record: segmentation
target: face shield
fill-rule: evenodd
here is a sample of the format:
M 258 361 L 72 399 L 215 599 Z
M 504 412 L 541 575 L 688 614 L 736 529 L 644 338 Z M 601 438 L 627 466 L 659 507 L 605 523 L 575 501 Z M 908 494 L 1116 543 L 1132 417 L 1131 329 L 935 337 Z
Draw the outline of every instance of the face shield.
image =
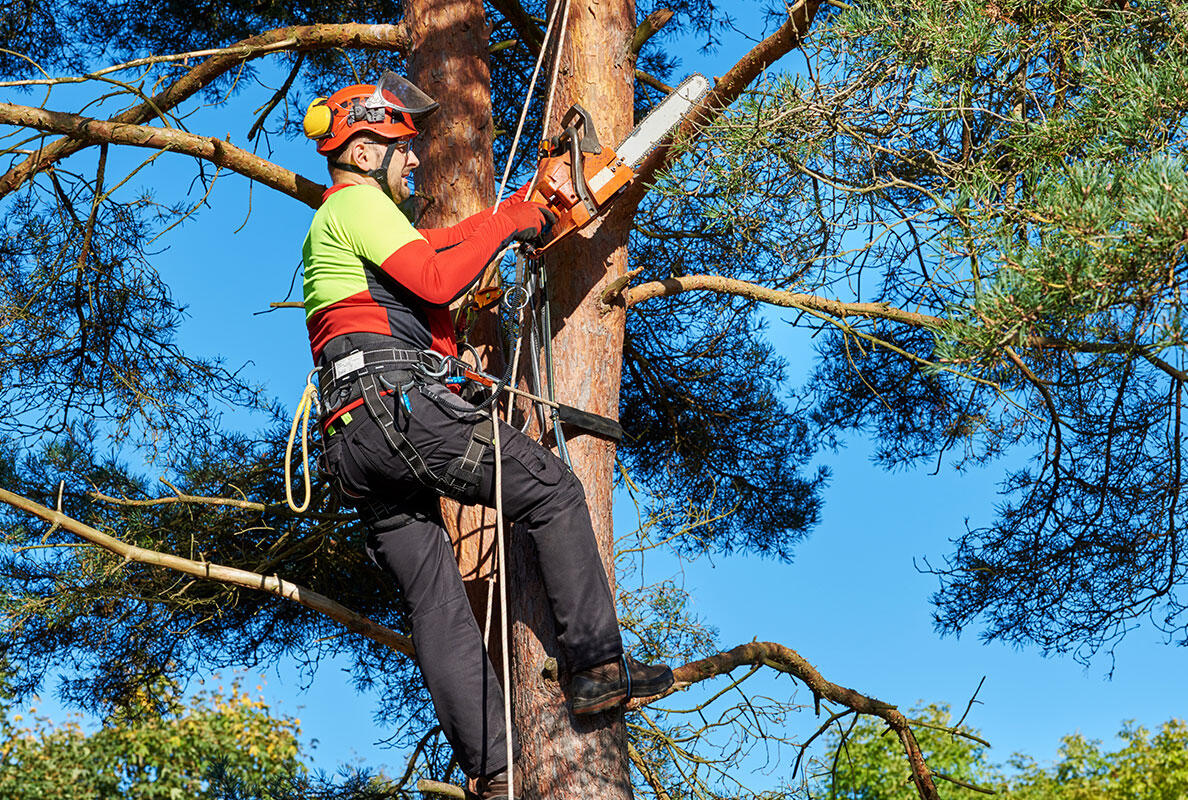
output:
M 375 90 L 364 102 L 365 109 L 390 109 L 409 114 L 413 119 L 422 118 L 430 114 L 438 108 L 439 104 L 408 80 L 392 71 L 387 71 L 382 76 Z

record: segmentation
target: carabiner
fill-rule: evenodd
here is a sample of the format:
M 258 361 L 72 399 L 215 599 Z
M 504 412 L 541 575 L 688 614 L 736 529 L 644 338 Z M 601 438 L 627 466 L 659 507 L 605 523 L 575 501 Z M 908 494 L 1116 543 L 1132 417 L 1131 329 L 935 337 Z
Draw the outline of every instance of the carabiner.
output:
M 436 357 L 439 361 L 440 367 L 436 370 L 432 370 L 422 361 L 417 361 L 417 367 L 426 377 L 435 378 L 443 378 L 449 371 L 450 367 L 449 358 L 431 349 L 425 349 L 421 351 L 422 355 Z

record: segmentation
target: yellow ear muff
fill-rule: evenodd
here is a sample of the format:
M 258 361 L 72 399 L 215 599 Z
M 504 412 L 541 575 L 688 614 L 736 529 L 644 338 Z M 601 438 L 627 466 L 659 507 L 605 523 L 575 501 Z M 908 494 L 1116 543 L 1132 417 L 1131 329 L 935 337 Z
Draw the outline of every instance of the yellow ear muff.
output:
M 314 100 L 307 109 L 303 121 L 304 134 L 311 139 L 320 139 L 330 135 L 333 118 L 331 110 L 326 104 L 327 98 L 321 97 Z

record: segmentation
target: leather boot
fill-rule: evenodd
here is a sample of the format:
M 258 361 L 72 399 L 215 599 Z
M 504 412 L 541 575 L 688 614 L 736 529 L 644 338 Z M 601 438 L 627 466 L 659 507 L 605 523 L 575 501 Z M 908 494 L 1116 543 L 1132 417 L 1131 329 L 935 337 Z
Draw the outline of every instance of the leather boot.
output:
M 474 781 L 474 795 L 481 800 L 508 800 L 509 794 L 508 770 L 506 768 L 489 776 L 479 778 Z M 519 793 L 517 776 L 517 794 Z
M 591 714 L 603 711 L 623 703 L 629 698 L 649 697 L 664 692 L 674 683 L 672 669 L 667 664 L 645 665 L 625 654 L 621 659 L 609 662 L 578 672 L 573 676 L 570 686 L 573 709 L 575 714 Z

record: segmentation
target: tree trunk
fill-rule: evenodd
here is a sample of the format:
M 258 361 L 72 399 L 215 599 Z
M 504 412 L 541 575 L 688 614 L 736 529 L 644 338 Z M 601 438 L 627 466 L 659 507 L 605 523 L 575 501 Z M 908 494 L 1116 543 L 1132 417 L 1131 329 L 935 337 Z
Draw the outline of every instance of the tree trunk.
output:
M 626 748 L 626 731 L 621 712 L 575 719 L 561 689 L 569 675 L 541 674 L 548 657 L 558 652 L 552 614 L 537 570 L 533 545 L 517 532 L 511 534 L 509 557 L 514 660 L 511 691 L 522 748 L 517 795 L 528 800 L 628 800 L 631 796 Z M 421 225 L 447 225 L 493 202 L 492 134 L 486 22 L 478 0 L 414 0 L 405 7 L 414 48 L 409 67 L 410 78 L 443 104 L 416 145 L 422 161 L 416 187 L 435 199 Z M 601 315 L 596 300 L 604 285 L 625 272 L 628 219 L 610 219 L 592 227 L 548 261 L 552 292 L 557 394 L 564 402 L 612 417 L 617 417 L 624 310 Z M 571 103 L 581 103 L 595 115 L 599 133 L 612 145 L 632 127 L 634 64 L 627 47 L 635 28 L 634 0 L 605 0 L 596 4 L 572 3 L 550 133 Z M 575 435 L 569 442 L 575 469 L 587 492 L 596 538 L 613 587 L 611 499 L 614 445 L 594 437 Z M 447 523 L 457 527 L 456 548 L 476 613 L 481 617 L 485 608 L 493 527 L 491 515 L 447 508 Z M 493 327 L 483 340 L 494 342 Z M 497 650 L 497 628 L 491 635 Z
M 560 680 L 541 674 L 548 657 L 558 653 L 553 621 L 536 566 L 530 541 L 516 534 L 510 547 L 514 662 L 514 702 L 521 738 L 524 785 L 516 792 L 527 800 L 617 800 L 631 797 L 626 746 L 626 728 L 620 711 L 576 719 L 562 690 L 569 678 L 563 663 Z M 546 261 L 552 298 L 557 396 L 562 402 L 615 418 L 618 414 L 624 316 L 621 308 L 603 316 L 596 301 L 604 285 L 626 271 L 628 220 L 611 218 L 591 226 Z M 634 63 L 627 49 L 635 27 L 634 0 L 571 3 L 567 39 L 562 50 L 561 75 L 548 132 L 555 133 L 560 117 L 572 103 L 580 103 L 593 114 L 599 134 L 612 145 L 632 128 Z M 570 432 L 569 448 L 575 470 L 585 488 L 599 547 L 614 590 L 611 496 L 615 446 L 602 439 Z
M 414 147 L 422 163 L 416 174 L 416 189 L 433 199 L 418 225 L 422 227 L 447 227 L 494 204 L 495 182 L 492 149 L 494 130 L 491 113 L 490 73 L 488 60 L 489 28 L 481 0 L 415 0 L 406 4 L 406 22 L 413 42 L 408 68 L 409 78 L 442 105 L 428 120 Z M 442 500 L 442 509 L 470 601 L 481 628 L 486 614 L 489 578 L 494 574 L 495 513 L 480 507 L 464 507 L 453 501 Z M 489 367 L 495 368 L 497 325 L 493 315 L 484 313 L 474 333 Z M 501 640 L 496 619 L 492 631 L 492 644 Z M 496 645 L 491 652 L 497 664 L 501 654 Z

